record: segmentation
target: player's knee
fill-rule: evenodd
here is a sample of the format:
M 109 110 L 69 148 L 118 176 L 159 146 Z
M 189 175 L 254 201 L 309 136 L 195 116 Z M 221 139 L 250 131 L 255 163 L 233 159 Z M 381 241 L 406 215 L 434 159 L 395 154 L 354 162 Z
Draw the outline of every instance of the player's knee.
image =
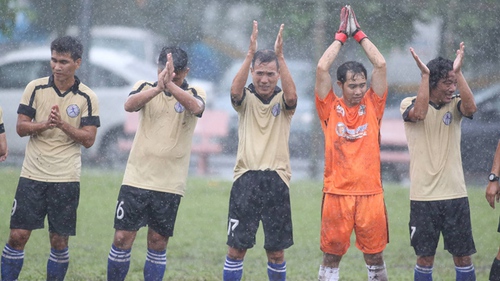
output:
M 127 250 L 131 248 L 134 240 L 135 238 L 135 233 L 130 232 L 126 231 L 121 231 L 117 230 L 115 233 L 113 244 L 118 248 L 123 250 Z
M 10 234 L 8 242 L 9 246 L 17 250 L 23 250 L 25 246 L 29 239 L 31 231 L 19 229 L 11 229 Z
M 370 254 L 364 254 L 364 257 L 366 264 L 371 265 L 380 265 L 384 264 L 383 258 L 383 254 L 381 251 L 380 253 Z

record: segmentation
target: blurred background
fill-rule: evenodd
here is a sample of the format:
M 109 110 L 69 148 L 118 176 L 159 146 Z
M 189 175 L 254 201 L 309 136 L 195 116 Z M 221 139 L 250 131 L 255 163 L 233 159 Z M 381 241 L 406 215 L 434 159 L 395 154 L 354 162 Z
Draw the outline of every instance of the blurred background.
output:
M 500 30 L 498 18 L 500 3 L 496 0 L 437 0 L 433 1 L 411 0 L 358 1 L 346 2 L 322 0 L 269 0 L 239 1 L 217 0 L 137 0 L 133 1 L 111 0 L 0 0 L 0 105 L 3 109 L 10 156 L 3 165 L 20 165 L 26 141 L 15 134 L 16 110 L 25 85 L 32 79 L 50 75 L 50 42 L 57 37 L 67 34 L 77 36 L 85 46 L 83 64 L 77 75 L 98 94 L 102 127 L 98 131 L 98 139 L 92 148 L 83 152 L 84 165 L 115 169 L 124 168 L 137 123 L 137 115 L 124 113 L 123 104 L 135 81 L 142 79 L 156 81 L 156 60 L 161 46 L 178 45 L 185 49 L 190 57 L 188 83 L 202 86 L 207 92 L 207 111 L 197 128 L 193 148 L 191 174 L 231 179 L 237 145 L 236 116 L 229 99 L 229 86 L 246 53 L 254 19 L 259 22 L 259 48 L 273 48 L 279 25 L 284 22 L 284 51 L 298 90 L 299 102 L 292 124 L 290 139 L 293 178 L 321 179 L 323 168 L 323 138 L 314 107 L 314 79 L 316 62 L 331 42 L 339 24 L 339 13 L 342 5 L 351 4 L 362 28 L 385 56 L 388 68 L 389 96 L 381 134 L 383 180 L 407 183 L 409 158 L 398 104 L 404 97 L 415 95 L 420 79 L 420 73 L 408 50 L 411 45 L 425 62 L 440 55 L 453 60 L 460 42 L 465 42 L 466 54 L 464 65 L 465 76 L 475 94 L 479 109 L 473 120 L 463 120 L 462 154 L 467 180 L 480 184 L 485 183 L 500 134 L 500 72 Z M 359 45 L 350 38 L 343 48 L 333 69 L 347 60 L 361 61 L 371 72 L 371 66 Z

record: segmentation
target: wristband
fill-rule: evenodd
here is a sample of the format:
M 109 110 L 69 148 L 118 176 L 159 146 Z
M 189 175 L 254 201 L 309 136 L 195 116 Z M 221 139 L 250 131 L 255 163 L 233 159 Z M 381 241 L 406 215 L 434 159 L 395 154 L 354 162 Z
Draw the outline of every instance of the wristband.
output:
M 343 45 L 346 41 L 348 37 L 347 34 L 346 34 L 342 32 L 337 32 L 334 39 L 337 40 Z
M 351 36 L 359 43 L 365 38 L 367 38 L 367 36 L 362 30 L 358 30 Z

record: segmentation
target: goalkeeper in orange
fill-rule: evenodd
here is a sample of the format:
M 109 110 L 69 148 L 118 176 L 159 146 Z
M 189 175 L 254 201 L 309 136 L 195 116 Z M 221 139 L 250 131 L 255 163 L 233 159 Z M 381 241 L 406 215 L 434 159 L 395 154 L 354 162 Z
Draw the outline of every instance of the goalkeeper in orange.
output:
M 387 273 L 382 253 L 388 242 L 388 232 L 387 219 L 381 180 L 379 135 L 380 131 L 380 123 L 384 112 L 388 90 L 386 75 L 386 61 L 377 48 L 361 29 L 350 5 L 342 8 L 340 16 L 341 23 L 334 40 L 319 60 L 317 67 L 315 90 L 316 107 L 325 138 L 325 161 L 320 246 L 324 254 L 322 263 L 319 270 L 319 281 L 339 280 L 339 263 L 350 246 L 350 237 L 353 230 L 356 234 L 356 246 L 363 252 L 368 272 L 368 280 L 387 280 Z M 342 97 L 337 97 L 333 90 L 330 69 L 349 36 L 355 39 L 364 51 L 373 66 L 370 83 L 368 83 L 367 71 L 361 63 L 352 61 L 344 62 L 337 70 L 337 84 L 341 90 Z

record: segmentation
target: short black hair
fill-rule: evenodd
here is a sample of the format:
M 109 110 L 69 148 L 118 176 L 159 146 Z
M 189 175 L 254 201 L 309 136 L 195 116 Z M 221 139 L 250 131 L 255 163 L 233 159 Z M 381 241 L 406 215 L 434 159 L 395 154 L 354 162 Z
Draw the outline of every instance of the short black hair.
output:
M 186 69 L 188 62 L 188 56 L 186 52 L 182 49 L 178 47 L 174 46 L 169 46 L 162 48 L 162 49 L 158 58 L 158 67 L 162 69 L 164 68 L 167 62 L 167 54 L 171 52 L 174 65 L 174 71 L 180 71 Z
M 70 53 L 72 59 L 75 61 L 82 58 L 83 48 L 83 46 L 79 40 L 71 36 L 64 36 L 56 39 L 51 42 L 51 47 L 50 45 L 51 52 L 61 53 Z
M 427 63 L 427 66 L 430 72 L 429 81 L 429 87 L 434 90 L 437 86 L 439 81 L 440 80 L 444 78 L 448 78 L 449 72 L 453 70 L 453 61 L 441 57 L 437 57 Z
M 260 50 L 255 53 L 252 60 L 251 67 L 253 68 L 255 64 L 256 61 L 260 61 L 262 63 L 268 63 L 272 61 L 275 61 L 277 66 L 278 71 L 279 69 L 279 65 L 277 57 L 274 51 L 269 49 L 265 49 L 267 50 Z
M 337 80 L 341 82 L 343 85 L 346 81 L 346 76 L 348 71 L 349 71 L 353 72 L 353 76 L 357 74 L 364 74 L 364 76 L 367 80 L 367 71 L 363 64 L 360 63 L 355 61 L 348 61 L 338 67 L 337 72 Z

